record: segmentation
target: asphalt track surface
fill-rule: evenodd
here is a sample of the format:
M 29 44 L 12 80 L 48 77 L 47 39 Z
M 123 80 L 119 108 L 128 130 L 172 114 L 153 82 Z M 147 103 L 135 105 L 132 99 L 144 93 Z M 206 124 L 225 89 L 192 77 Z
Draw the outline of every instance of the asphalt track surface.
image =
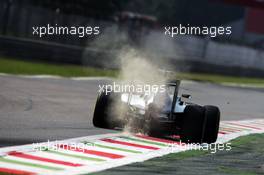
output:
M 75 80 L 64 78 L 55 79 L 53 78 L 26 78 L 8 75 L 9 76 L 0 76 L 0 146 L 18 145 L 51 140 L 59 140 L 69 138 L 100 134 L 109 133 L 114 131 L 95 128 L 92 124 L 92 116 L 99 86 L 110 82 L 109 80 L 96 79 L 86 80 Z M 181 92 L 192 94 L 192 102 L 200 104 L 218 105 L 221 111 L 221 120 L 235 120 L 259 118 L 264 118 L 264 89 L 255 89 L 227 87 L 215 84 L 194 82 L 183 82 Z

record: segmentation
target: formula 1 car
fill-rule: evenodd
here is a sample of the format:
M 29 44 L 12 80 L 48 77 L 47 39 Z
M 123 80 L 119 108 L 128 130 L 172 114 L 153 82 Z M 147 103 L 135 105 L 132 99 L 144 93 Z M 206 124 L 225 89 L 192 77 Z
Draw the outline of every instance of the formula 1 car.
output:
M 181 141 L 187 143 L 212 143 L 216 141 L 219 129 L 220 113 L 219 108 L 215 106 L 202 106 L 188 102 L 186 102 L 186 98 L 190 98 L 190 95 L 186 94 L 178 95 L 180 82 L 178 79 L 165 84 L 166 91 L 161 94 L 159 92 L 151 94 L 125 93 L 116 93 L 112 92 L 108 94 L 104 93 L 104 91 L 99 93 L 94 111 L 93 122 L 94 126 L 96 127 L 108 129 L 122 129 L 128 124 L 133 128 L 135 128 L 135 132 L 143 132 L 151 136 L 164 137 L 172 135 L 179 135 Z

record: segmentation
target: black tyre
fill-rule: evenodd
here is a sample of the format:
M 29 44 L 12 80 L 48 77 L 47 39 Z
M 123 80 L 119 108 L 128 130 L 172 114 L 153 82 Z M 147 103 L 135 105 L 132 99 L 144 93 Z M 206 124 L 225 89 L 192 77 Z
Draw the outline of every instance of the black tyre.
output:
M 115 93 L 110 93 L 106 95 L 104 92 L 101 92 L 98 97 L 96 103 L 93 118 L 93 125 L 96 127 L 108 129 L 113 129 L 118 126 L 117 122 L 118 123 L 114 117 L 112 110 L 117 99 L 117 95 L 113 94 Z
M 205 124 L 205 108 L 201 106 L 195 105 L 187 105 L 184 111 L 184 115 L 182 119 L 180 135 L 181 141 L 187 143 L 202 143 L 203 139 Z
M 218 107 L 214 106 L 204 106 L 205 110 L 205 115 L 206 121 L 204 135 L 203 142 L 206 143 L 212 143 L 216 141 L 217 139 L 219 129 L 220 115 L 220 111 Z

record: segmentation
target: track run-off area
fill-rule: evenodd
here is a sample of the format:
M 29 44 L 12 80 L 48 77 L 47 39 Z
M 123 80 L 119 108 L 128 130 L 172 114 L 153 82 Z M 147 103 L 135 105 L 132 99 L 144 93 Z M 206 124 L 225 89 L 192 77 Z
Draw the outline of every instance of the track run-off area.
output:
M 124 133 L 120 132 L 120 133 L 97 135 L 50 142 L 35 143 L 21 146 L 17 146 L 5 147 L 0 149 L 0 172 L 15 174 L 39 174 L 66 175 L 85 174 L 99 171 L 136 162 L 144 161 L 152 158 L 193 149 L 193 147 L 189 147 L 175 139 L 175 140 L 150 137 L 145 135 Z M 225 143 L 240 136 L 256 133 L 264 133 L 264 119 L 254 119 L 256 120 L 226 121 L 221 122 L 220 129 L 217 142 L 218 144 Z M 194 148 L 198 149 L 203 145 L 201 145 Z

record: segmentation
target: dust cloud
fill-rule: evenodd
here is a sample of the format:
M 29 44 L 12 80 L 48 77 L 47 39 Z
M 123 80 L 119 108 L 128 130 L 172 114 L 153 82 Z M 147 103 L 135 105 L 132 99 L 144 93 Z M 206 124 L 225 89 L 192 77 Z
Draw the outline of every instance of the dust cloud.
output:
M 153 62 L 151 60 L 147 55 L 138 50 L 130 48 L 131 49 L 126 49 L 121 51 L 119 55 L 121 62 L 120 73 L 118 78 L 119 84 L 123 84 L 143 85 L 153 86 L 154 85 L 160 87 L 160 85 L 164 85 L 167 81 L 167 77 L 160 70 L 161 65 L 157 65 Z M 121 120 L 125 121 L 125 123 L 123 131 L 127 133 L 131 132 L 135 132 L 146 133 L 146 129 L 148 127 L 137 121 L 133 120 L 133 116 L 130 118 L 126 116 L 126 112 L 129 110 L 127 105 L 120 105 L 120 103 L 115 103 L 111 110 L 114 115 L 112 116 L 118 116 Z M 147 92 L 143 92 L 143 94 L 145 93 Z M 138 92 L 133 92 L 136 93 Z
M 88 55 L 84 56 L 87 58 L 85 62 L 89 65 L 102 67 L 105 68 L 110 68 L 119 69 L 119 76 L 115 81 L 119 84 L 135 85 L 139 84 L 148 85 L 155 85 L 159 86 L 165 84 L 168 78 L 165 74 L 160 71 L 160 69 L 168 69 L 172 70 L 169 60 L 165 58 L 171 55 L 176 55 L 175 50 L 171 42 L 169 43 L 164 38 L 162 33 L 157 34 L 157 31 L 155 34 L 151 33 L 142 37 L 141 42 L 136 45 L 130 42 L 125 32 L 120 32 L 117 26 L 111 26 L 104 31 L 97 39 L 88 46 L 85 53 Z M 119 96 L 119 100 L 115 101 L 108 111 L 113 121 L 117 119 L 124 121 L 124 131 L 129 132 L 133 131 L 141 132 L 142 126 L 139 126 L 142 124 L 129 119 L 127 113 L 129 106 L 126 104 L 122 103 Z M 170 54 L 166 56 L 164 55 L 165 48 Z

